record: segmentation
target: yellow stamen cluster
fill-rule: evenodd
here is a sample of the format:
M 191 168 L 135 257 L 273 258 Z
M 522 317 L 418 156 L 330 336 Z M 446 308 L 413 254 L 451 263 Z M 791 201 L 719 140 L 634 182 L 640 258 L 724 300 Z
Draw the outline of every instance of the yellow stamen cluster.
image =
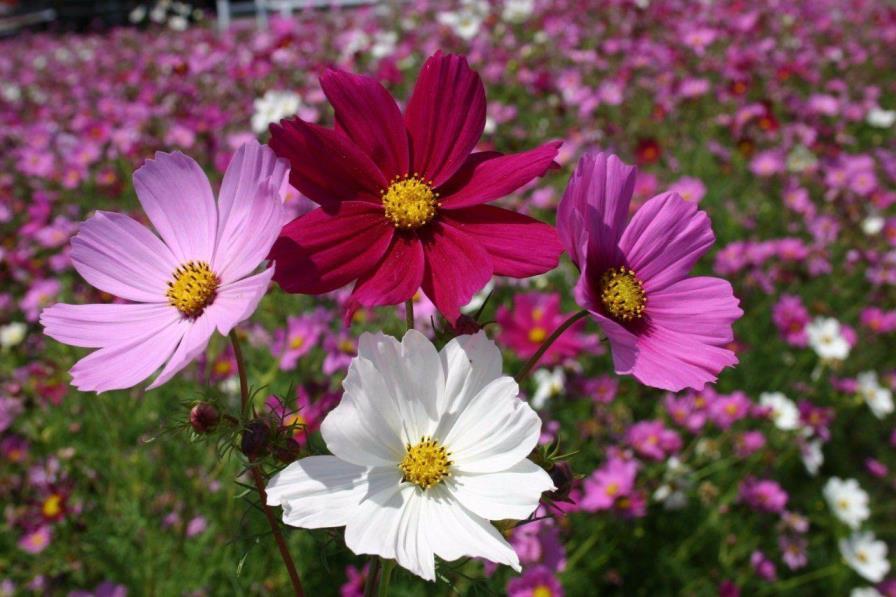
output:
M 533 328 L 529 331 L 528 338 L 530 342 L 538 344 L 543 342 L 547 336 L 547 331 L 542 327 L 538 326 Z
M 618 320 L 626 322 L 642 318 L 645 310 L 647 299 L 642 283 L 636 276 L 633 270 L 625 267 L 619 267 L 608 270 L 601 278 L 600 286 L 603 305 L 609 314 Z
M 403 480 L 410 482 L 425 490 L 437 484 L 447 477 L 452 463 L 449 458 L 450 454 L 438 441 L 425 436 L 414 446 L 406 445 L 406 454 L 399 466 L 403 474 Z
M 198 318 L 209 304 L 214 300 L 220 281 L 206 262 L 190 261 L 178 267 L 173 274 L 173 281 L 168 282 L 168 290 L 166 294 L 171 305 L 175 307 L 186 317 L 193 319 Z
M 433 181 L 426 181 L 415 172 L 412 176 L 394 178 L 389 187 L 381 192 L 381 198 L 386 218 L 398 229 L 414 229 L 426 225 L 435 217 L 437 209 L 440 205 L 438 201 L 439 194 L 433 191 Z

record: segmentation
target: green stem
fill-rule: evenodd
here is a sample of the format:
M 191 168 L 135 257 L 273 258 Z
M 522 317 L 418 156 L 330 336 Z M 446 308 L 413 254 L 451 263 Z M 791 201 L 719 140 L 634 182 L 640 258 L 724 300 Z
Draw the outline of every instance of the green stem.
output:
M 383 560 L 381 566 L 382 570 L 381 572 L 378 593 L 378 597 L 387 597 L 389 593 L 389 589 L 392 573 L 396 563 L 392 560 Z
M 249 470 L 260 499 L 260 504 L 270 527 L 282 559 L 289 575 L 295 595 L 299 597 L 304 597 L 304 593 L 298 572 L 289 552 L 286 542 L 282 534 L 277 520 L 273 512 L 267 503 L 264 479 L 258 465 L 250 465 Z M 245 417 L 250 400 L 246 368 L 236 330 L 232 329 L 229 336 L 233 346 L 240 381 L 241 399 L 241 413 Z
M 414 312 L 413 299 L 410 299 L 405 302 L 405 309 L 406 329 L 409 330 L 414 329 Z
M 588 310 L 581 310 L 570 317 L 557 328 L 542 344 L 533 356 L 527 362 L 522 369 L 516 376 L 516 382 L 521 383 L 525 380 L 547 350 L 562 334 L 576 322 L 589 314 Z
M 381 559 L 377 556 L 371 556 L 369 560 L 369 564 L 367 576 L 365 583 L 364 593 L 364 597 L 374 597 L 380 571 Z

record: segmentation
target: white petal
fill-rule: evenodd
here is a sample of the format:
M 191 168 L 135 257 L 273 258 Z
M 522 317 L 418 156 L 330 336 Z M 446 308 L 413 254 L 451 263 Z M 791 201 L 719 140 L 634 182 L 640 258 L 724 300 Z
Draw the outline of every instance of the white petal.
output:
M 321 432 L 324 440 L 331 452 L 342 459 L 359 465 L 376 466 L 397 466 L 403 457 L 405 448 L 401 431 L 401 418 L 391 391 L 378 371 L 370 361 L 359 356 L 352 360 L 347 377 L 343 383 L 345 391 L 339 405 L 328 414 L 321 425 Z
M 440 358 L 431 342 L 419 332 L 410 329 L 400 344 L 393 338 L 380 333 L 374 334 L 364 333 L 359 340 L 359 356 L 368 359 L 378 370 L 395 401 L 395 406 L 400 414 L 403 429 L 402 444 L 415 444 L 424 436 L 432 435 L 438 420 L 438 407 L 445 385 Z
M 517 397 L 519 387 L 511 377 L 501 377 L 487 385 L 467 406 L 447 430 L 442 425 L 435 434 L 449 450 L 455 467 L 461 471 L 473 473 L 504 471 L 524 459 L 537 444 L 541 427 L 541 421 L 533 409 Z
M 428 581 L 435 581 L 435 565 L 433 548 L 430 542 L 430 531 L 428 527 L 431 517 L 429 513 L 430 502 L 422 492 L 414 489 L 407 500 L 400 517 L 396 534 L 395 559 L 398 564 Z
M 439 352 L 446 379 L 444 404 L 440 405 L 440 417 L 451 416 L 463 410 L 470 401 L 488 384 L 502 375 L 502 356 L 496 344 L 488 338 L 484 332 L 481 331 L 474 335 L 465 335 L 454 338 Z
M 528 517 L 537 507 L 543 492 L 553 489 L 553 483 L 547 473 L 528 459 L 524 459 L 509 469 L 500 472 L 472 474 L 460 473 L 451 478 L 446 485 L 455 498 L 465 507 L 481 517 L 491 520 L 513 519 L 522 520 Z
M 465 556 L 480 557 L 496 563 L 508 565 L 516 571 L 520 570 L 518 555 L 491 523 L 465 508 L 452 497 L 446 488 L 438 486 L 428 490 L 428 505 L 424 522 L 431 543 L 434 547 L 437 555 L 448 562 Z
M 398 525 L 405 505 L 413 491 L 413 486 L 400 484 L 400 475 L 396 470 L 393 484 L 384 483 L 377 492 L 370 491 L 346 523 L 345 538 L 346 546 L 355 554 L 369 554 L 395 560 L 395 549 Z
M 352 517 L 368 489 L 368 477 L 370 469 L 345 462 L 333 456 L 311 456 L 292 463 L 269 480 L 266 490 L 268 506 L 283 506 L 283 521 L 290 525 L 305 528 L 320 528 L 342 526 Z

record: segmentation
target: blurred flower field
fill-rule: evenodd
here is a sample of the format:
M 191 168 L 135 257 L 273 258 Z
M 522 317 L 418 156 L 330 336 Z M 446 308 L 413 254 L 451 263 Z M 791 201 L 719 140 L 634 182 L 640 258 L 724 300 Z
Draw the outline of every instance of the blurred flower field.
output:
M 502 594 L 538 597 L 592 595 L 896 595 L 896 574 L 889 569 L 896 538 L 896 437 L 893 396 L 896 381 L 896 7 L 882 1 L 743 2 L 515 0 L 448 3 L 418 1 L 302 12 L 259 29 L 248 19 L 221 33 L 206 23 L 179 30 L 157 26 L 78 34 L 26 34 L 0 41 L 0 491 L 4 514 L 0 536 L 0 595 L 149 595 L 290 594 L 291 587 L 247 468 L 271 474 L 301 457 L 328 453 L 319 428 L 342 397 L 342 384 L 363 332 L 378 330 L 401 337 L 407 326 L 404 307 L 361 305 L 350 286 L 314 297 L 284 292 L 278 273 L 251 319 L 236 328 L 254 390 L 251 407 L 264 431 L 219 419 L 242 404 L 237 358 L 226 337 L 216 335 L 193 363 L 156 390 L 137 386 L 98 394 L 74 389 L 69 371 L 87 352 L 44 336 L 40 312 L 56 303 L 107 303 L 121 300 L 88 284 L 73 268 L 71 239 L 94 210 L 125 212 L 146 225 L 131 175 L 158 151 L 181 151 L 199 162 L 216 191 L 231 159 L 248 141 L 270 141 L 269 125 L 292 116 L 330 127 L 334 114 L 318 80 L 328 66 L 375 77 L 404 105 L 427 58 L 439 51 L 464 56 L 483 81 L 488 109 L 478 151 L 521 152 L 561 140 L 556 165 L 495 205 L 554 224 L 565 188 L 583 153 L 601 150 L 633 165 L 630 214 L 660 193 L 676 192 L 689 212 L 706 211 L 716 238 L 693 272 L 730 281 L 743 313 L 723 347 L 737 355 L 703 390 L 664 391 L 638 373 L 620 376 L 612 329 L 585 317 L 554 342 L 519 388 L 542 422 L 533 461 L 547 469 L 555 486 L 528 521 L 496 521 L 519 559 L 521 574 L 475 557 L 437 562 L 434 585 L 396 568 L 392 595 Z M 453 330 L 422 291 L 413 295 L 413 325 L 441 349 L 455 333 L 483 328 L 502 351 L 504 375 L 517 375 L 555 329 L 584 306 L 576 283 L 586 257 L 572 253 L 544 275 L 495 278 L 473 297 Z M 308 595 L 362 595 L 371 562 L 345 548 L 340 530 L 282 528 Z M 315 201 L 290 186 L 285 192 L 285 222 L 317 208 Z

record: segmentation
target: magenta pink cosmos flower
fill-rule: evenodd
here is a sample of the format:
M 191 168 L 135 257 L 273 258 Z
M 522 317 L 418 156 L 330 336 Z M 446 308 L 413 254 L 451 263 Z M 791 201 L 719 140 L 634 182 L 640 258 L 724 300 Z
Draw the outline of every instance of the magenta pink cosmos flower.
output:
M 722 368 L 738 363 L 733 352 L 723 347 L 733 339 L 732 323 L 743 314 L 728 282 L 714 277 L 687 277 L 691 268 L 715 241 L 707 214 L 674 193 L 663 193 L 647 201 L 626 224 L 637 172 L 613 155 L 591 153 L 582 157 L 571 179 L 558 209 L 558 228 L 562 242 L 581 273 L 575 292 L 577 301 L 593 315 L 610 340 L 616 373 L 633 375 L 645 385 L 676 391 L 689 387 L 699 389 L 714 379 Z
M 571 314 L 562 312 L 560 303 L 561 297 L 559 293 L 543 293 L 534 292 L 515 295 L 512 309 L 502 306 L 497 310 L 496 321 L 501 327 L 499 338 L 500 342 L 510 348 L 521 358 L 527 359 L 533 356 L 553 331 L 563 323 Z M 544 354 L 540 362 L 543 366 L 556 364 L 564 359 L 578 355 L 589 343 L 582 331 L 584 321 L 579 321 L 556 340 Z
M 267 255 L 282 225 L 283 209 L 280 194 L 287 182 L 288 165 L 269 149 L 253 142 L 240 147 L 226 170 L 217 204 L 205 174 L 196 162 L 182 153 L 158 153 L 133 174 L 138 199 L 161 239 L 133 219 L 122 214 L 101 211 L 84 223 L 72 241 L 72 263 L 85 280 L 100 290 L 132 302 L 126 303 L 81 305 L 57 304 L 43 311 L 40 319 L 48 336 L 66 344 L 99 349 L 77 362 L 71 370 L 72 384 L 83 391 L 103 391 L 132 387 L 165 365 L 150 389 L 163 384 L 204 350 L 215 328 L 223 335 L 252 314 L 271 281 L 273 267 L 251 276 Z
M 494 274 L 522 278 L 540 274 L 555 267 L 562 249 L 553 227 L 523 215 L 485 204 L 510 193 L 543 173 L 553 164 L 560 142 L 553 142 L 520 154 L 504 155 L 492 151 L 472 153 L 483 131 L 487 107 L 482 81 L 462 57 L 437 53 L 426 61 L 404 113 L 376 79 L 330 69 L 321 78 L 321 85 L 335 111 L 335 130 L 294 118 L 271 126 L 271 148 L 292 163 L 291 184 L 321 207 L 286 224 L 270 255 L 278 264 L 274 278 L 287 292 L 319 294 L 356 282 L 346 309 L 396 304 L 409 299 L 421 288 L 448 320 L 456 321 L 462 307 Z

